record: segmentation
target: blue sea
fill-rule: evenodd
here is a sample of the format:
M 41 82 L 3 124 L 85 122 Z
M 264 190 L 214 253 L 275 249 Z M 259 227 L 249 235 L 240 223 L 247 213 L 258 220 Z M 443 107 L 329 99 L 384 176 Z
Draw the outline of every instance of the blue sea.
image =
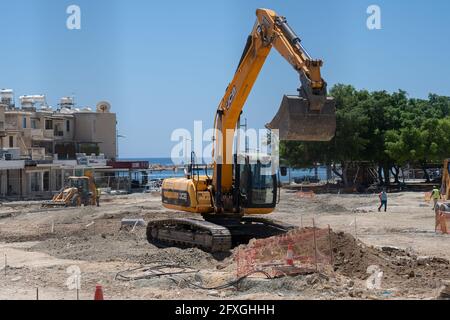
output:
M 314 169 L 292 169 L 294 168 L 288 170 L 288 175 L 280 178 L 282 182 L 289 182 L 289 175 L 292 182 L 296 178 L 301 178 L 314 176 Z M 171 158 L 167 158 L 161 157 L 159 158 L 156 157 L 152 158 L 122 158 L 118 160 L 146 161 L 149 161 L 150 164 L 157 165 L 161 165 L 170 166 L 175 165 Z M 166 170 L 162 171 L 156 171 L 150 173 L 150 179 L 163 179 L 173 177 L 180 177 L 184 176 L 184 171 L 182 170 L 175 171 L 171 170 Z M 318 167 L 318 178 L 321 180 L 326 180 L 327 178 L 326 167 Z M 211 171 L 207 173 L 212 175 Z M 177 164 L 182 163 L 177 161 Z

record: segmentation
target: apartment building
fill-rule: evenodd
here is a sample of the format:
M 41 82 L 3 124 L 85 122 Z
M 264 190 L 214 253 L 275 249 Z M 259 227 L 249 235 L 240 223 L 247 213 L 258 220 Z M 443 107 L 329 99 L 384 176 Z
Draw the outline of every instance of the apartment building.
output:
M 106 102 L 99 103 L 94 111 L 89 108 L 77 108 L 72 97 L 62 98 L 56 109 L 49 107 L 44 95 L 20 96 L 20 107 L 16 107 L 13 89 L 2 89 L 0 93 L 0 198 L 45 198 L 63 187 L 68 177 L 72 175 L 82 175 L 85 170 L 91 170 L 95 168 L 107 168 L 106 159 L 116 159 L 116 115 L 112 113 L 110 105 Z M 91 162 L 86 161 L 87 157 L 104 160 Z

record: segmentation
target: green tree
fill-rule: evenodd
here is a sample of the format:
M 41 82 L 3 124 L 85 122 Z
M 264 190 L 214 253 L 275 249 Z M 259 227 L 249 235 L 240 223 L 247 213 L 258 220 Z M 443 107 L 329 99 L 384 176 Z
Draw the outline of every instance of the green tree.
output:
M 439 162 L 450 156 L 450 98 L 432 94 L 426 99 L 409 98 L 405 91 L 400 90 L 391 94 L 385 91 L 368 92 L 367 90 L 357 90 L 349 85 L 337 84 L 330 91 L 330 95 L 335 98 L 336 105 L 337 128 L 335 137 L 329 142 L 286 142 L 281 145 L 281 154 L 286 163 L 291 166 L 309 167 L 319 162 L 331 166 L 347 185 L 347 175 L 346 171 L 350 164 L 364 161 L 371 163 L 378 168 L 379 180 L 389 185 L 391 173 L 395 176 L 395 181 L 399 182 L 400 167 L 408 164 L 421 166 L 426 174 L 426 165 L 431 162 Z M 337 164 L 341 169 L 341 173 L 336 170 Z

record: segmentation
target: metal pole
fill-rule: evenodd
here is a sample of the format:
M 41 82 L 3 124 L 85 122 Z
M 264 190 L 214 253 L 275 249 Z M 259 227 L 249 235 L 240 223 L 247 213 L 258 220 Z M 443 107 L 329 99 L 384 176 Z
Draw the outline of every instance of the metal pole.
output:
M 80 283 L 79 276 L 77 273 L 76 278 L 76 290 L 77 302 L 79 299 L 79 291 Z M 95 227 L 95 224 L 94 225 Z
M 118 140 L 119 136 L 118 129 L 116 129 L 116 159 L 120 158 L 119 157 L 119 144 L 118 142 L 119 138 Z
M 236 149 L 235 153 L 238 154 L 240 154 L 240 139 L 241 123 L 241 116 L 239 116 L 237 126 L 237 128 L 236 143 L 235 142 Z
M 245 152 L 246 154 L 249 153 L 249 138 L 246 133 L 245 138 Z M 247 118 L 245 118 L 245 125 L 244 123 L 245 130 L 247 133 L 248 126 L 247 122 Z
M 316 229 L 315 225 L 315 221 L 313 218 L 313 233 L 314 243 L 315 259 L 316 272 L 318 272 L 317 253 L 317 249 L 316 234 L 315 229 Z
M 39 300 L 39 288 L 36 288 L 36 300 Z
M 328 227 L 329 240 L 330 252 L 330 263 L 333 267 L 333 250 L 331 234 L 331 229 L 329 224 Z

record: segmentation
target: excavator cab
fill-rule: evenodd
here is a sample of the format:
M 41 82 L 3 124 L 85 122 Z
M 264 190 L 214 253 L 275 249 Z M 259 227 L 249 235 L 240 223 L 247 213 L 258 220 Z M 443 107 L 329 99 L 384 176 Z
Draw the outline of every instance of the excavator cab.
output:
M 69 179 L 70 183 L 69 181 L 70 188 L 75 188 L 79 191 L 78 192 L 81 197 L 83 203 L 87 202 L 90 197 L 89 179 L 91 178 L 84 176 L 82 177 L 70 177 Z
M 239 159 L 235 165 L 235 184 L 239 187 L 234 189 L 240 194 L 235 198 L 239 199 L 239 205 L 245 213 L 251 214 L 253 210 L 258 210 L 259 213 L 268 213 L 272 212 L 276 205 L 277 199 L 277 190 L 278 184 L 276 171 L 270 158 L 270 156 L 252 155 L 240 155 Z
M 87 177 L 70 177 L 69 180 L 69 186 L 72 187 L 83 190 L 89 190 L 89 178 Z

